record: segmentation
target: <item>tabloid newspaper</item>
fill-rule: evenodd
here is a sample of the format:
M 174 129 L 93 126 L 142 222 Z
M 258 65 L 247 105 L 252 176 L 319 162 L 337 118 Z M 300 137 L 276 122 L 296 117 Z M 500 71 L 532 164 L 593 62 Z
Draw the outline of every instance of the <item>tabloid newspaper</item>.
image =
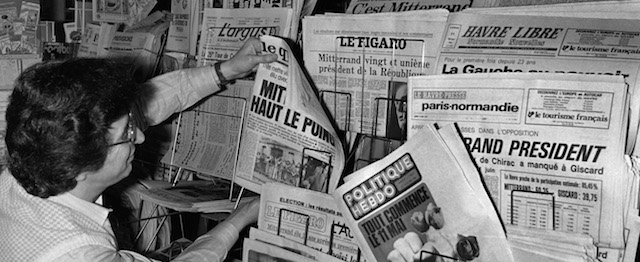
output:
M 458 122 L 465 144 L 479 166 L 488 190 L 503 220 L 507 224 L 590 234 L 597 242 L 622 247 L 623 211 L 627 170 L 624 155 L 627 112 L 627 86 L 622 76 L 559 74 L 492 73 L 488 74 L 468 74 L 413 77 L 409 79 L 410 96 L 408 100 L 409 137 L 416 136 L 432 124 Z
M 458 12 L 470 7 L 475 0 L 409 0 L 405 1 L 393 0 L 351 0 L 345 13 L 350 14 L 363 14 L 389 12 L 402 12 L 420 10 L 438 9 L 439 8 L 446 9 L 450 12 Z
M 408 76 L 433 74 L 438 48 L 441 41 L 448 13 L 446 10 L 424 10 L 398 13 L 340 16 L 312 16 L 303 18 L 303 49 L 305 65 L 321 94 L 321 98 L 325 102 L 340 130 L 369 134 L 397 139 L 404 137 L 406 132 L 406 119 L 401 111 L 406 95 L 406 82 Z
M 266 183 L 262 190 L 260 198 L 260 212 L 258 220 L 258 228 L 271 234 L 291 240 L 330 255 L 343 261 L 356 262 L 366 260 L 361 256 L 359 246 L 350 229 L 331 195 L 279 183 Z
M 580 75 L 610 75 L 623 76 L 630 87 L 630 118 L 626 153 L 630 154 L 634 151 L 640 118 L 640 96 L 638 76 L 640 68 L 640 53 L 638 31 L 640 20 L 529 16 L 520 15 L 516 16 L 458 12 L 451 14 L 436 69 L 436 74 L 460 74 L 498 72 L 559 73 L 566 73 Z
M 174 138 L 171 149 L 162 157 L 162 162 L 166 164 L 179 167 L 198 172 L 202 175 L 232 180 L 236 166 L 243 116 L 248 104 L 254 82 L 246 80 L 238 80 L 226 89 L 204 100 L 188 110 L 181 112 L 174 122 L 177 134 Z
M 263 52 L 275 53 L 279 56 L 276 62 L 260 65 L 256 74 L 254 87 L 246 112 L 241 137 L 238 166 L 233 180 L 240 185 L 254 192 L 260 192 L 261 184 L 272 181 L 303 187 L 322 192 L 331 192 L 338 186 L 345 163 L 345 157 L 342 143 L 331 120 L 319 100 L 311 81 L 300 65 L 291 48 L 281 37 L 263 36 Z
M 354 235 L 362 247 L 365 258 L 370 261 L 513 261 L 501 223 L 488 195 L 482 188 L 477 170 L 464 168 L 461 166 L 473 166 L 468 153 L 453 155 L 446 144 L 456 143 L 463 147 L 460 136 L 447 136 L 458 138 L 444 140 L 434 127 L 428 127 L 384 158 L 349 175 L 349 179 L 332 194 Z M 445 128 L 442 132 L 453 132 L 453 128 Z
M 259 37 L 263 35 L 281 36 L 285 37 L 289 35 L 292 16 L 292 9 L 288 8 L 246 9 L 235 9 L 205 8 L 202 22 L 200 30 L 201 39 L 194 38 L 198 35 L 191 34 L 191 42 L 197 42 L 197 59 L 200 66 L 230 59 L 240 48 L 249 37 Z

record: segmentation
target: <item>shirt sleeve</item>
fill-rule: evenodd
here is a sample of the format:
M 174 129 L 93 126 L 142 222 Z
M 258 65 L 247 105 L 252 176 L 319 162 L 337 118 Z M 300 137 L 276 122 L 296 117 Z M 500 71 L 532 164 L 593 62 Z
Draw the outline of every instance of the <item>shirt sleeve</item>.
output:
M 203 261 L 221 262 L 225 259 L 229 251 L 239 238 L 239 230 L 231 223 L 227 221 L 223 221 L 214 227 L 213 229 L 199 237 L 184 251 L 179 256 L 172 260 L 172 262 Z
M 138 126 L 143 130 L 150 126 L 156 125 L 165 120 L 174 113 L 179 112 L 188 108 L 205 97 L 221 90 L 220 81 L 213 66 L 203 66 L 205 67 L 190 68 L 169 72 L 155 77 L 149 80 L 142 85 L 140 95 L 133 110 L 136 115 L 145 117 L 136 119 Z

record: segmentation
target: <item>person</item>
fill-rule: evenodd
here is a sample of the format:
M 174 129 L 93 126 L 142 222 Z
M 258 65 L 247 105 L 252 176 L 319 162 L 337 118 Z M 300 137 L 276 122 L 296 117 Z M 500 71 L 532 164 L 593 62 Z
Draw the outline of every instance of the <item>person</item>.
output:
M 407 92 L 407 83 L 398 82 L 396 84 L 395 91 L 393 91 L 393 97 L 390 99 L 393 101 L 392 106 L 391 114 L 389 114 L 389 119 L 387 126 L 387 137 L 394 139 L 401 140 L 405 140 L 407 134 L 406 130 L 407 126 L 407 114 L 406 110 Z M 393 115 L 395 115 L 395 122 L 393 116 Z
M 102 192 L 130 174 L 136 145 L 146 140 L 143 131 L 146 127 L 158 124 L 174 113 L 186 109 L 198 101 L 224 88 L 223 84 L 229 79 L 241 78 L 256 70 L 259 64 L 276 61 L 277 56 L 273 54 L 261 54 L 262 44 L 256 37 L 246 42 L 234 57 L 215 66 L 184 69 L 167 73 L 153 78 L 138 86 L 128 72 L 128 68 L 117 61 L 99 58 L 80 58 L 63 61 L 43 62 L 26 69 L 17 79 L 6 112 L 7 167 L 0 176 L 0 261 L 154 261 L 138 253 L 118 249 L 112 228 L 107 219 L 109 209 L 99 205 Z M 222 261 L 239 236 L 239 231 L 257 220 L 259 201 L 253 201 L 238 208 L 224 221 L 195 240 L 175 261 Z

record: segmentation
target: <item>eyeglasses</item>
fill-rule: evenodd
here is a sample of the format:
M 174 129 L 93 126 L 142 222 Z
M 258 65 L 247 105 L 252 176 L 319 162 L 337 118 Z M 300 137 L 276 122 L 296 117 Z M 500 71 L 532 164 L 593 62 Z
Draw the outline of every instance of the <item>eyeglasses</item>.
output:
M 132 112 L 128 112 L 128 120 L 127 129 L 125 135 L 124 140 L 108 145 L 109 147 L 118 145 L 126 143 L 130 143 L 135 144 L 137 132 L 137 128 L 134 121 Z
M 393 100 L 397 111 L 405 113 L 407 110 L 407 98 L 408 97 L 404 96 L 397 99 L 393 99 Z

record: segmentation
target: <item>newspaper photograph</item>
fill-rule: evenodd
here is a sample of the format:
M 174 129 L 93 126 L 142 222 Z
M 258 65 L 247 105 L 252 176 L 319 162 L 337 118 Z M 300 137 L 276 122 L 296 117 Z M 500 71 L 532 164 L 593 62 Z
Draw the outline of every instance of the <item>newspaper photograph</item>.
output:
M 253 86 L 253 81 L 239 80 L 227 88 L 204 100 L 188 110 L 182 112 L 174 121 L 175 130 L 173 146 L 162 158 L 162 163 L 198 172 L 202 175 L 232 180 L 237 161 L 239 144 L 243 118 Z
M 290 25 L 292 17 L 292 10 L 288 8 L 248 9 L 235 9 L 205 8 L 204 13 L 203 22 L 200 29 L 201 37 L 197 45 L 197 52 L 198 66 L 210 65 L 216 62 L 230 59 L 240 48 L 249 37 L 259 37 L 265 35 L 280 36 L 285 37 L 289 35 Z
M 460 166 L 472 160 L 467 153 L 461 156 L 454 156 L 445 143 L 463 143 L 459 134 L 455 141 L 443 139 L 431 125 L 418 133 L 397 149 L 384 158 L 349 175 L 349 179 L 332 194 L 362 248 L 365 259 L 372 261 L 513 261 L 502 225 L 486 191 L 477 191 L 482 185 L 471 185 L 481 180 L 467 178 L 479 176 L 477 169 L 471 169 L 472 173 L 465 173 Z
M 350 14 L 364 14 L 390 12 L 402 12 L 420 10 L 439 9 L 446 9 L 450 12 L 458 12 L 470 7 L 475 0 L 409 0 L 405 1 L 391 0 L 351 0 L 345 13 Z
M 262 183 L 274 181 L 322 192 L 332 192 L 337 186 L 345 165 L 345 155 L 342 143 L 330 118 L 319 100 L 311 81 L 303 70 L 289 45 L 281 38 L 270 36 L 262 36 L 263 52 L 275 53 L 279 56 L 276 62 L 260 65 L 256 74 L 254 86 L 245 115 L 241 137 L 239 159 L 234 179 L 236 183 L 254 192 L 260 192 Z
M 407 94 L 406 81 L 409 76 L 434 74 L 438 46 L 441 41 L 448 13 L 446 10 L 427 10 L 401 13 L 405 15 L 382 15 L 378 14 L 341 16 L 312 16 L 303 18 L 303 50 L 305 65 L 340 130 L 399 139 L 406 137 L 406 116 L 404 109 Z
M 626 172 L 624 153 L 627 113 L 627 87 L 623 77 L 548 73 L 544 74 L 492 73 L 425 76 L 409 78 L 409 138 L 418 134 L 434 123 L 442 124 L 456 122 L 462 134 L 464 143 L 478 165 L 489 193 L 497 207 L 505 224 L 590 234 L 597 242 L 615 245 L 622 245 L 622 215 L 625 191 L 621 190 Z
M 366 261 L 361 255 L 359 246 L 344 218 L 331 195 L 285 184 L 271 182 L 264 185 L 260 198 L 260 211 L 258 219 L 258 228 L 279 237 L 283 237 L 314 249 L 344 261 L 353 262 Z

